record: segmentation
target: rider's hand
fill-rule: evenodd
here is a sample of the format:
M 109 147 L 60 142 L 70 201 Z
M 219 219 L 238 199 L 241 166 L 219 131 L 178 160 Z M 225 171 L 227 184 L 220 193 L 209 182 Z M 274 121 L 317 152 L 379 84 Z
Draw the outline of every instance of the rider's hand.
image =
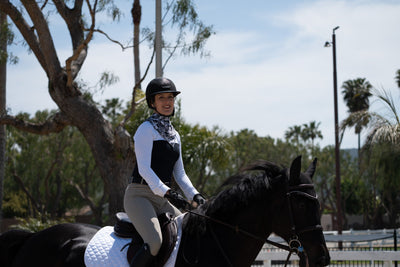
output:
M 166 198 L 175 206 L 179 209 L 181 209 L 185 210 L 189 208 L 189 203 L 177 192 L 171 189 L 169 190 L 168 190 L 164 196 Z
M 195 195 L 194 194 L 193 201 L 195 202 L 199 205 L 205 204 L 206 201 L 204 197 L 199 193 Z

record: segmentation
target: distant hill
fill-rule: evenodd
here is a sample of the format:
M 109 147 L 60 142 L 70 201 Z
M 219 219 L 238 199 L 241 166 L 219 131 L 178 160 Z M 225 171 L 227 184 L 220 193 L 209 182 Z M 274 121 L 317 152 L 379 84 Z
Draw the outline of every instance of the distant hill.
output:
M 358 149 L 356 148 L 352 148 L 350 149 L 341 149 L 342 152 L 347 154 L 350 155 L 351 158 L 353 159 L 357 159 L 358 157 Z

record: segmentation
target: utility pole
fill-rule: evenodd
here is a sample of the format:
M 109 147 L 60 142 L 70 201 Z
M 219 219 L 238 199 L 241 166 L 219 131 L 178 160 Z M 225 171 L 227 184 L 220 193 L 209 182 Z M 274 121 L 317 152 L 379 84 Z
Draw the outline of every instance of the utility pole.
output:
M 340 164 L 340 154 L 339 133 L 338 110 L 337 84 L 336 47 L 336 38 L 335 31 L 340 28 L 337 26 L 333 29 L 332 38 L 332 42 L 326 42 L 324 47 L 329 47 L 332 43 L 333 61 L 333 76 L 334 98 L 334 111 L 335 143 L 335 160 L 336 176 L 335 180 L 336 196 L 336 218 L 337 228 L 338 234 L 342 234 L 342 220 L 343 216 L 342 215 L 341 192 L 341 187 Z M 343 245 L 339 242 L 339 249 Z
M 156 0 L 156 20 L 156 25 L 155 42 L 155 46 L 156 54 L 155 52 L 156 64 L 156 69 L 155 76 L 157 77 L 161 77 L 163 76 L 162 65 L 162 0 Z

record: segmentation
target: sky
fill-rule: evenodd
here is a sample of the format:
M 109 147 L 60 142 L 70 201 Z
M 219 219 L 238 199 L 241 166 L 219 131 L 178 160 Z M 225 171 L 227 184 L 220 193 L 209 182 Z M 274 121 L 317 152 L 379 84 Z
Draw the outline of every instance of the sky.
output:
M 332 42 L 332 31 L 336 26 L 336 49 L 339 122 L 349 116 L 341 93 L 343 81 L 365 77 L 375 88 L 389 90 L 395 99 L 399 100 L 400 91 L 395 84 L 395 73 L 400 67 L 400 0 L 254 0 L 250 1 L 224 0 L 194 0 L 200 18 L 206 25 L 212 25 L 216 34 L 209 39 L 205 48 L 212 55 L 206 59 L 198 56 L 173 58 L 164 69 L 164 76 L 170 78 L 182 93 L 179 97 L 182 105 L 182 114 L 187 122 L 209 127 L 217 126 L 226 133 L 243 129 L 253 130 L 257 135 L 283 139 L 286 131 L 291 127 L 316 121 L 324 137 L 316 142 L 322 147 L 335 144 L 334 133 L 333 66 L 332 47 L 323 47 L 326 41 Z M 90 86 L 94 86 L 98 80 L 101 72 L 109 71 L 118 76 L 119 82 L 103 91 L 95 92 L 95 100 L 100 102 L 115 97 L 129 101 L 134 83 L 133 74 L 133 56 L 131 50 L 124 50 L 100 35 L 96 35 L 89 48 L 89 54 L 79 76 Z M 33 114 L 38 110 L 57 108 L 48 93 L 46 76 L 34 56 L 23 48 L 11 47 L 11 51 L 19 58 L 19 64 L 8 66 L 7 87 L 7 106 L 11 113 L 27 112 Z M 118 24 L 104 16 L 97 19 L 97 27 L 105 30 L 114 38 L 126 44 L 132 37 L 132 26 L 130 16 L 132 1 L 117 0 L 125 14 Z M 50 25 L 55 28 L 54 40 L 62 63 L 72 53 L 67 35 L 57 28 L 63 26 L 58 20 Z M 142 25 L 154 28 L 155 0 L 142 0 Z M 357 137 L 350 128 L 345 134 L 340 148 L 357 148 Z M 144 44 L 140 50 L 143 73 L 152 51 Z M 379 112 L 386 112 L 373 98 L 370 109 Z M 155 77 L 154 63 L 142 87 Z M 173 33 L 165 29 L 166 38 Z

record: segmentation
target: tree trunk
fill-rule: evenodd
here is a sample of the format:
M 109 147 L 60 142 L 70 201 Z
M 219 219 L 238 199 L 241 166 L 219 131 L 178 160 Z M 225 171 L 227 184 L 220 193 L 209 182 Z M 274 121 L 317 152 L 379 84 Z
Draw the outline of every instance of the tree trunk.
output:
M 139 41 L 140 35 L 140 28 L 141 16 L 142 14 L 141 9 L 140 0 L 134 0 L 133 6 L 131 11 L 133 20 L 134 27 L 133 36 L 133 41 L 134 49 L 133 47 L 134 65 L 134 70 L 135 84 L 139 90 L 140 88 L 141 90 L 141 86 L 140 82 L 141 78 L 140 67 L 140 60 L 139 47 L 140 39 Z
M 55 87 L 49 89 L 50 94 L 61 110 L 68 118 L 72 125 L 76 126 L 83 135 L 91 148 L 95 161 L 108 191 L 109 199 L 109 211 L 110 219 L 113 220 L 114 213 L 123 210 L 123 197 L 128 180 L 133 170 L 133 164 L 134 160 L 133 153 L 133 145 L 129 133 L 120 126 L 114 132 L 110 123 L 104 119 L 99 110 L 92 104 L 84 99 L 83 95 L 77 95 L 65 96 L 64 91 L 73 92 L 77 90 L 73 89 L 64 89 L 66 85 L 61 82 Z
M 2 223 L 2 204 L 4 189 L 3 190 L 4 182 L 5 168 L 5 164 L 6 158 L 5 160 L 6 138 L 6 129 L 5 125 L 0 124 L 0 228 Z M 7 58 L 0 58 L 0 112 L 1 114 L 5 113 L 6 109 L 6 78 L 7 62 Z M 7 23 L 7 15 L 0 11 L 0 51 L 5 54 L 7 53 L 7 39 L 4 37 L 8 35 L 1 31 L 3 31 L 6 28 L 2 26 Z

